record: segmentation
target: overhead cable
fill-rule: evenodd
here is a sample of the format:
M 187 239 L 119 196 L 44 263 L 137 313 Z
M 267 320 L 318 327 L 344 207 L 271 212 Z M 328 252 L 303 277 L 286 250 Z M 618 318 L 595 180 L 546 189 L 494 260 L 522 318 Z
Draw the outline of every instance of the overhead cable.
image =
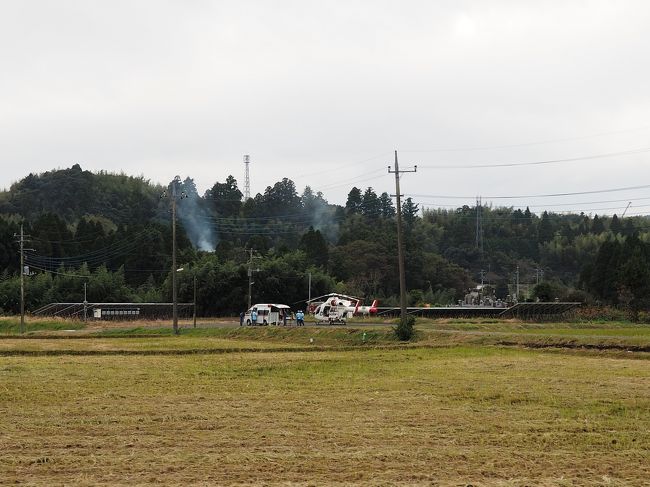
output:
M 467 147 L 445 148 L 439 148 L 420 150 L 400 150 L 400 152 L 410 153 L 457 152 L 463 152 L 489 150 L 521 147 L 547 144 L 559 142 L 563 142 L 586 139 L 605 136 L 606 135 L 612 135 L 642 131 L 647 130 L 650 126 L 614 131 L 603 132 L 594 134 L 564 138 L 550 139 L 538 141 L 510 144 L 490 146 Z
M 593 194 L 627 191 L 641 189 L 646 189 L 650 188 L 650 185 L 641 185 L 635 186 L 587 191 L 559 193 L 526 195 L 492 196 L 481 196 L 485 199 L 511 199 L 536 198 L 557 197 L 578 195 Z M 469 199 L 476 198 L 476 195 L 471 196 L 441 195 L 408 194 L 404 196 L 423 198 L 459 199 Z
M 574 162 L 604 158 L 617 157 L 649 152 L 650 148 L 639 148 L 630 150 L 577 157 L 527 162 L 501 163 L 449 165 L 417 165 L 424 169 L 478 169 L 491 168 L 508 167 L 529 166 L 555 164 L 559 163 Z

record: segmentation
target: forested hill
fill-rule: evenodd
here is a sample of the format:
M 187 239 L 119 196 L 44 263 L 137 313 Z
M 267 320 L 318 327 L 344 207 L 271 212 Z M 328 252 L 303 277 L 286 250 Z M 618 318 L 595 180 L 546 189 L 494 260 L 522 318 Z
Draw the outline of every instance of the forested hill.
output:
M 75 224 L 81 217 L 89 215 L 103 216 L 116 223 L 126 224 L 150 220 L 155 217 L 162 188 L 141 177 L 133 177 L 122 174 L 96 173 L 83 170 L 76 164 L 69 169 L 55 170 L 38 175 L 31 174 L 11 186 L 9 190 L 0 194 L 0 213 L 20 215 L 31 222 L 44 213 L 54 213 L 69 224 Z
M 299 303 L 306 298 L 310 274 L 313 295 L 337 291 L 379 299 L 385 304 L 395 304 L 398 290 L 395 208 L 389 194 L 376 194 L 372 188 L 351 188 L 345 206 L 328 204 L 323 194 L 307 187 L 300 194 L 292 181 L 286 177 L 245 202 L 235 178 L 225 175 L 201 196 L 190 177 L 177 182 L 175 195 L 178 215 L 178 263 L 188 271 L 179 273 L 181 299 L 191 300 L 191 280 L 195 275 L 199 283 L 199 313 L 210 315 L 239 311 L 246 303 L 248 260 L 252 257 L 256 271 L 253 300 Z M 85 171 L 78 166 L 25 177 L 0 194 L 0 291 L 2 311 L 16 311 L 19 260 L 15 235 L 23 222 L 29 248 L 28 310 L 51 301 L 81 301 L 82 281 L 88 282 L 89 299 L 97 301 L 161 301 L 170 299 L 171 235 L 171 186 L 164 188 L 140 177 Z M 614 304 L 641 302 L 631 290 L 650 280 L 650 276 L 635 274 L 636 285 L 618 270 L 629 254 L 636 264 L 650 261 L 649 219 L 642 217 L 622 218 L 579 214 L 532 213 L 527 209 L 481 206 L 421 211 L 416 201 L 407 198 L 403 203 L 407 285 L 411 304 L 448 304 L 462 298 L 469 288 L 482 280 L 495 286 L 499 297 L 514 293 L 517 268 L 522 297 L 598 300 Z M 604 271 L 609 272 L 607 286 L 602 285 Z M 482 228 L 477 240 L 477 214 Z

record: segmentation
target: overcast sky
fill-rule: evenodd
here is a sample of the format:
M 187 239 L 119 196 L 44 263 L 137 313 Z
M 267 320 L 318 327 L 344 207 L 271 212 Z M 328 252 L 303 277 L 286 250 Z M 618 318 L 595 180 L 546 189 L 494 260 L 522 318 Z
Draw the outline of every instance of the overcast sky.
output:
M 620 214 L 629 201 L 633 202 L 628 214 L 650 213 L 650 189 L 548 198 L 494 199 L 498 196 L 567 193 L 650 185 L 650 141 L 650 2 L 641 0 L 367 1 L 69 0 L 0 0 L 0 187 L 5 187 L 27 175 L 79 163 L 84 169 L 142 175 L 156 183 L 167 183 L 176 175 L 193 177 L 201 193 L 231 173 L 244 186 L 243 154 L 251 154 L 251 189 L 254 195 L 285 176 L 294 180 L 300 193 L 307 184 L 334 203 L 344 203 L 351 186 L 394 193 L 394 178 L 386 172 L 397 148 L 402 167 L 418 164 L 418 174 L 404 174 L 401 190 L 425 206 L 472 204 L 474 194 L 499 205 L 555 205 L 554 209 Z M 463 169 L 457 166 L 518 163 L 577 158 L 632 151 L 636 153 L 542 165 Z M 439 196 L 466 196 L 458 200 Z

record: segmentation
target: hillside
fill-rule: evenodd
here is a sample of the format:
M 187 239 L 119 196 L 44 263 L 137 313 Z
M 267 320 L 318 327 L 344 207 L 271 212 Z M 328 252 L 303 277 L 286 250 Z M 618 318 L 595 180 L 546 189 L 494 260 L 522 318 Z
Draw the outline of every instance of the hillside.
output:
M 68 224 L 75 224 L 82 216 L 93 215 L 104 217 L 117 224 L 126 224 L 147 221 L 155 217 L 158 209 L 159 196 L 164 188 L 152 184 L 147 180 L 122 174 L 96 173 L 83 170 L 76 164 L 68 169 L 53 170 L 39 175 L 31 174 L 11 186 L 8 191 L 0 193 L 0 214 L 18 214 L 28 220 L 34 220 L 44 213 L 54 213 Z
M 199 196 L 191 177 L 177 183 L 178 263 L 188 271 L 179 274 L 179 298 L 190 302 L 194 275 L 200 284 L 198 294 L 199 312 L 212 315 L 242 310 L 247 300 L 247 271 L 253 248 L 252 266 L 256 269 L 253 299 L 297 303 L 305 299 L 311 274 L 312 296 L 337 291 L 381 300 L 385 304 L 395 304 L 398 291 L 395 208 L 388 194 L 377 195 L 372 188 L 351 188 L 345 207 L 329 204 L 321 193 L 306 187 L 300 195 L 293 182 L 285 177 L 244 203 L 236 180 L 230 175 Z M 170 300 L 171 236 L 170 196 L 173 192 L 139 177 L 85 171 L 78 166 L 27 176 L 0 194 L 0 261 L 5 311 L 17 310 L 18 252 L 14 236 L 23 222 L 30 250 L 25 260 L 33 274 L 28 281 L 28 310 L 50 301 L 81 301 L 82 282 L 86 281 L 93 300 Z M 498 297 L 514 294 L 518 277 L 521 299 L 538 296 L 546 298 L 597 300 L 614 304 L 635 298 L 605 290 L 595 279 L 614 261 L 601 256 L 602 252 L 626 252 L 643 254 L 634 262 L 645 262 L 649 223 L 645 217 L 626 218 L 547 213 L 539 215 L 509 207 L 486 206 L 420 210 L 416 202 L 408 198 L 402 203 L 407 283 L 410 304 L 448 304 L 462 298 L 469 288 L 482 280 L 494 286 Z M 610 286 L 625 286 L 622 275 L 608 280 Z M 481 217 L 480 240 L 476 238 L 477 211 Z

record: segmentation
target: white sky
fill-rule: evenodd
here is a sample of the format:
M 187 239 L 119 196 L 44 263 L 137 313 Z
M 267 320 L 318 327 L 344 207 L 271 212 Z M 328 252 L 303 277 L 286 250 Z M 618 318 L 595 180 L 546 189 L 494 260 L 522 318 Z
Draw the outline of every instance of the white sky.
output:
M 0 187 L 6 187 L 30 173 L 79 164 L 85 169 L 124 172 L 165 184 L 176 175 L 193 177 L 201 193 L 231 173 L 244 188 L 243 153 L 251 156 L 251 189 L 254 194 L 286 176 L 294 180 L 300 192 L 307 183 L 333 203 L 344 203 L 351 186 L 394 192 L 394 178 L 385 171 L 397 148 L 402 166 L 419 165 L 418 173 L 402 176 L 402 192 L 416 195 L 484 195 L 484 202 L 518 205 L 557 205 L 556 209 L 618 214 L 632 200 L 628 214 L 650 213 L 650 189 L 556 198 L 491 200 L 489 196 L 545 194 L 650 185 L 650 152 L 549 165 L 485 169 L 428 169 L 423 166 L 533 162 L 650 148 L 650 2 L 639 0 L 386 1 L 374 0 L 319 1 L 93 0 L 0 0 Z M 413 199 L 427 206 L 472 204 L 472 198 L 457 200 L 418 196 Z M 439 150 L 497 147 L 477 150 Z

